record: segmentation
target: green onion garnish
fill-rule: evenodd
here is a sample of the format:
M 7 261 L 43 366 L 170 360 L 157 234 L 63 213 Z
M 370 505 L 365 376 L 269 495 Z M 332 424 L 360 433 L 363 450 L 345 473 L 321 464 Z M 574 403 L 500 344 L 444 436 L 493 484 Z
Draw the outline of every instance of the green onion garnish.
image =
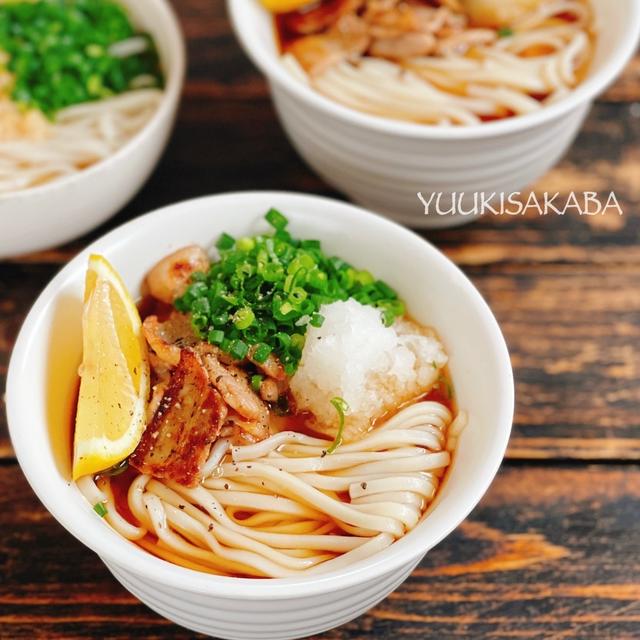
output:
M 393 288 L 375 278 L 367 271 L 356 269 L 340 258 L 330 257 L 324 253 L 318 240 L 300 240 L 293 238 L 287 229 L 287 217 L 273 208 L 265 216 L 274 230 L 271 234 L 236 239 L 223 233 L 216 244 L 221 258 L 212 265 L 207 273 L 195 273 L 184 295 L 175 302 L 177 310 L 190 314 L 193 327 L 199 337 L 219 346 L 224 352 L 239 360 L 249 355 L 255 363 L 264 363 L 272 352 L 278 357 L 288 375 L 295 373 L 299 363 L 308 326 L 321 327 L 325 318 L 318 312 L 322 305 L 352 298 L 364 304 L 380 308 L 385 325 L 390 325 L 406 311 Z
M 452 399 L 454 395 L 454 392 L 452 384 L 448 381 L 446 381 L 447 392 L 449 400 L 450 399 Z
M 122 474 L 129 468 L 129 464 L 128 459 L 125 459 L 118 463 L 117 463 L 108 469 L 99 473 L 101 476 L 105 476 L 114 477 Z
M 229 354 L 234 358 L 238 360 L 242 360 L 246 357 L 249 348 L 246 343 L 241 340 L 234 340 L 231 344 L 229 350 Z
M 286 217 L 278 211 L 273 208 L 269 210 L 265 216 L 267 222 L 277 230 L 284 230 L 289 222 Z
M 256 374 L 251 377 L 251 385 L 254 391 L 257 393 L 259 392 L 261 384 L 263 380 L 263 376 L 258 374 Z
M 12 75 L 11 98 L 25 108 L 36 108 L 52 119 L 60 109 L 76 104 L 105 99 L 135 88 L 136 80 L 144 78 L 145 86 L 162 87 L 163 79 L 158 56 L 152 40 L 148 34 L 138 32 L 132 24 L 125 9 L 112 0 L 19 0 L 10 2 L 0 2 L 0 49 L 7 54 L 6 68 Z M 118 51 L 118 44 L 134 38 L 142 43 L 138 51 L 126 55 Z
M 227 233 L 222 233 L 215 246 L 221 251 L 228 250 L 234 247 L 235 243 L 235 239 Z
M 93 505 L 93 510 L 102 518 L 104 518 L 108 512 L 107 508 L 105 507 L 103 503 L 100 502 Z
M 498 37 L 502 38 L 507 37 L 514 35 L 514 30 L 508 27 L 501 27 L 497 32 Z
M 218 329 L 214 329 L 209 332 L 207 338 L 209 343 L 219 345 L 224 341 L 225 336 L 224 331 Z
M 330 401 L 338 413 L 339 419 L 339 427 L 335 439 L 332 444 L 327 450 L 327 454 L 331 454 L 335 452 L 340 445 L 342 444 L 345 421 L 345 415 L 349 410 L 349 406 L 343 398 L 339 397 L 334 397 Z

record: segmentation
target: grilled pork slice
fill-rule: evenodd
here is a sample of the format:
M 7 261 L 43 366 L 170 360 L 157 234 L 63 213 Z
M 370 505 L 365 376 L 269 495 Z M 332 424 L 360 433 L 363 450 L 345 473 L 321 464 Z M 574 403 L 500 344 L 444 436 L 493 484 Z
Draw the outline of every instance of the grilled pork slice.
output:
M 186 486 L 194 486 L 201 480 L 200 471 L 227 415 L 227 407 L 220 394 L 210 386 L 208 375 L 197 355 L 191 349 L 182 349 L 178 366 L 173 370 L 169 384 L 151 421 L 148 425 L 138 446 L 130 458 L 130 464 L 142 472 L 158 478 L 167 478 Z
M 189 316 L 173 310 L 165 321 L 161 322 L 156 315 L 147 316 L 143 323 L 143 333 L 150 347 L 160 360 L 170 367 L 174 367 L 179 363 L 181 351 L 184 347 L 193 346 L 198 342 L 193 330 Z

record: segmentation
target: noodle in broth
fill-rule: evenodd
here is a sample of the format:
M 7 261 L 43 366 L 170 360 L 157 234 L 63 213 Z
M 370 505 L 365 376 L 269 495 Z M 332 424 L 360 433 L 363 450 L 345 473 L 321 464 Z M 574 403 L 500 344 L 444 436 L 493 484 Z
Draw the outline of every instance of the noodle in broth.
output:
M 465 6 L 479 4 L 496 5 L 494 0 L 429 2 L 384 0 L 354 1 L 351 12 L 343 2 L 322 2 L 316 10 L 331 9 L 332 21 L 309 33 L 313 10 L 277 15 L 276 22 L 284 63 L 293 75 L 327 97 L 352 108 L 379 116 L 436 125 L 469 125 L 534 112 L 562 98 L 583 80 L 592 56 L 593 21 L 591 8 L 585 0 L 538 0 L 534 9 L 517 13 L 508 24 L 475 25 Z
M 227 440 L 219 440 L 207 464 L 208 475 L 199 487 L 189 488 L 141 474 L 127 480 L 126 506 L 135 525 L 121 514 L 123 507 L 115 503 L 113 485 L 119 478 L 99 477 L 95 482 L 89 475 L 77 483 L 91 504 L 103 502 L 107 508 L 106 519 L 117 532 L 160 557 L 168 557 L 181 564 L 226 575 L 275 578 L 332 571 L 378 552 L 415 527 L 436 494 L 466 418 L 463 412 L 453 421 L 448 407 L 433 401 L 417 401 L 356 442 L 345 445 L 329 457 L 325 452 L 332 442 L 293 431 L 283 431 L 255 445 L 232 447 Z
M 44 130 L 34 139 L 28 138 L 0 142 L 0 193 L 21 190 L 37 186 L 59 178 L 73 174 L 111 156 L 143 129 L 159 106 L 163 93 L 157 89 L 139 89 L 109 99 L 72 106 L 57 113 L 55 124 L 44 124 Z

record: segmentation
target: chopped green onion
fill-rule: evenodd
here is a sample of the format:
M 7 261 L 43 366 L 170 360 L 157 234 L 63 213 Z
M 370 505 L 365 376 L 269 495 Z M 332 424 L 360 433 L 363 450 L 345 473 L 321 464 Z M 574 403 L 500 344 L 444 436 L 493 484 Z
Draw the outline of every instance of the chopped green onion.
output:
M 287 350 L 291 343 L 291 337 L 288 333 L 282 332 L 278 332 L 274 337 L 279 343 L 281 348 Z
M 303 347 L 304 347 L 305 339 L 303 335 L 295 333 L 291 337 L 291 347 L 302 351 Z
M 335 439 L 332 444 L 327 450 L 327 454 L 331 454 L 335 452 L 342 443 L 345 421 L 345 415 L 349 410 L 349 406 L 343 398 L 339 397 L 334 397 L 330 401 L 338 413 L 339 420 L 339 424 Z
M 234 340 L 230 346 L 229 353 L 234 359 L 239 360 L 243 360 L 246 356 L 248 352 L 248 347 L 246 343 L 241 340 Z
M 217 329 L 209 331 L 207 338 L 208 342 L 212 344 L 218 345 L 222 344 L 225 337 L 224 331 Z
M 99 502 L 94 505 L 93 506 L 93 510 L 102 518 L 104 518 L 108 512 L 107 508 L 105 507 L 103 503 Z
M 289 299 L 292 304 L 299 304 L 307 298 L 307 292 L 303 288 L 298 286 L 299 287 L 294 287 L 291 291 L 289 295 Z
M 235 244 L 235 239 L 227 233 L 223 233 L 220 237 L 216 243 L 216 246 L 219 250 L 224 251 L 229 250 L 233 248 Z
M 355 274 L 355 279 L 357 283 L 363 286 L 370 285 L 374 283 L 374 278 L 370 272 L 365 270 L 359 271 Z
M 277 282 L 281 279 L 284 272 L 282 265 L 277 263 L 270 263 L 265 265 L 261 273 L 261 274 L 265 281 L 270 282 Z
M 238 329 L 241 330 L 247 329 L 254 322 L 255 318 L 254 312 L 250 308 L 247 307 L 240 309 L 234 314 L 233 321 L 234 326 Z
M 323 324 L 325 319 L 323 315 L 318 313 L 314 313 L 311 317 L 309 321 L 309 324 L 314 327 L 318 328 L 322 326 Z
M 258 374 L 256 374 L 251 377 L 251 385 L 254 391 L 257 393 L 259 392 L 261 384 L 263 380 L 263 376 Z
M 114 477 L 122 474 L 128 469 L 129 465 L 128 459 L 125 459 L 118 463 L 117 463 L 108 469 L 99 473 L 101 476 L 105 476 Z
M 278 211 L 273 208 L 266 213 L 265 217 L 268 223 L 277 230 L 281 230 L 285 229 L 288 224 L 288 221 L 286 217 Z
M 253 353 L 252 358 L 257 363 L 261 364 L 265 362 L 271 353 L 272 349 L 269 345 L 263 343 L 259 343 L 256 347 Z
M 280 313 L 284 316 L 285 316 L 295 310 L 294 309 L 293 306 L 288 302 L 284 302 L 280 307 Z
M 502 38 L 507 37 L 514 35 L 514 30 L 508 27 L 501 27 L 497 32 L 498 37 Z
M 15 0 L 10 2 L 0 2 L 0 50 L 6 55 L 2 65 L 11 75 L 11 98 L 25 109 L 36 108 L 52 119 L 58 111 L 72 105 L 108 98 L 134 88 L 135 80 L 143 77 L 150 87 L 162 87 L 163 81 L 158 54 L 149 34 L 138 32 L 132 24 L 125 8 L 113 0 Z M 133 39 L 144 41 L 141 50 L 125 55 L 119 55 L 118 44 Z
M 237 240 L 236 245 L 238 249 L 242 251 L 249 252 L 254 248 L 255 242 L 253 238 L 249 237 L 243 237 Z

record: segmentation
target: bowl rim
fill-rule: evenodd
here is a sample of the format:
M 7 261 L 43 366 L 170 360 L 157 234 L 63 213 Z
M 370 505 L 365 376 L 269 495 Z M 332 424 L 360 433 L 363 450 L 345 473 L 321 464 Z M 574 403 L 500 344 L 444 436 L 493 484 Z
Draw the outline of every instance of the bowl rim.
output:
M 52 192 L 66 188 L 102 172 L 107 171 L 149 138 L 155 135 L 162 123 L 171 113 L 180 99 L 185 78 L 187 61 L 185 39 L 176 13 L 168 0 L 146 0 L 148 4 L 147 10 L 159 15 L 167 29 L 167 40 L 170 60 L 161 60 L 166 81 L 158 107 L 143 127 L 121 147 L 105 158 L 78 172 L 58 178 L 38 186 L 0 193 L 0 204 L 34 197 L 46 197 Z
M 244 51 L 254 64 L 268 79 L 301 101 L 315 107 L 326 115 L 363 129 L 404 138 L 414 138 L 422 140 L 472 140 L 496 137 L 515 133 L 544 124 L 552 119 L 560 117 L 592 100 L 609 86 L 621 72 L 637 48 L 640 37 L 640 3 L 630 0 L 630 12 L 626 17 L 627 28 L 615 47 L 608 53 L 606 61 L 596 73 L 590 75 L 563 99 L 536 112 L 491 122 L 457 127 L 443 127 L 404 121 L 368 114 L 343 105 L 328 98 L 296 79 L 268 49 L 261 46 L 254 30 L 249 27 L 250 21 L 244 19 L 255 0 L 226 0 L 227 11 L 234 31 Z M 267 9 L 257 8 L 267 14 Z
M 470 514 L 491 484 L 502 462 L 511 431 L 514 409 L 514 382 L 508 350 L 497 322 L 486 302 L 472 283 L 452 261 L 417 234 L 383 217 L 356 206 L 328 198 L 301 193 L 270 191 L 242 191 L 197 198 L 164 207 L 121 225 L 93 242 L 69 262 L 51 281 L 39 296 L 25 319 L 15 343 L 8 370 L 6 393 L 6 409 L 11 440 L 21 469 L 38 498 L 62 526 L 105 561 L 158 584 L 182 591 L 230 599 L 269 600 L 306 597 L 359 584 L 382 576 L 419 558 L 448 535 Z M 125 539 L 109 528 L 107 533 L 103 522 L 96 517 L 89 528 L 76 522 L 81 502 L 70 504 L 60 498 L 41 470 L 17 401 L 21 390 L 30 381 L 26 360 L 33 338 L 41 328 L 41 319 L 70 279 L 77 278 L 78 270 L 84 270 L 88 253 L 105 250 L 126 242 L 128 236 L 149 226 L 179 219 L 184 210 L 196 204 L 215 203 L 233 208 L 257 202 L 269 203 L 304 214 L 305 206 L 321 205 L 325 218 L 347 227 L 355 221 L 361 225 L 377 225 L 389 233 L 429 254 L 431 260 L 441 264 L 464 291 L 464 296 L 482 317 L 500 371 L 496 386 L 500 393 L 496 400 L 496 417 L 500 431 L 465 503 L 458 503 L 447 512 L 447 524 L 425 544 L 421 530 L 428 518 L 394 544 L 375 555 L 333 572 L 314 576 L 261 580 L 211 575 L 174 565 L 158 558 Z

